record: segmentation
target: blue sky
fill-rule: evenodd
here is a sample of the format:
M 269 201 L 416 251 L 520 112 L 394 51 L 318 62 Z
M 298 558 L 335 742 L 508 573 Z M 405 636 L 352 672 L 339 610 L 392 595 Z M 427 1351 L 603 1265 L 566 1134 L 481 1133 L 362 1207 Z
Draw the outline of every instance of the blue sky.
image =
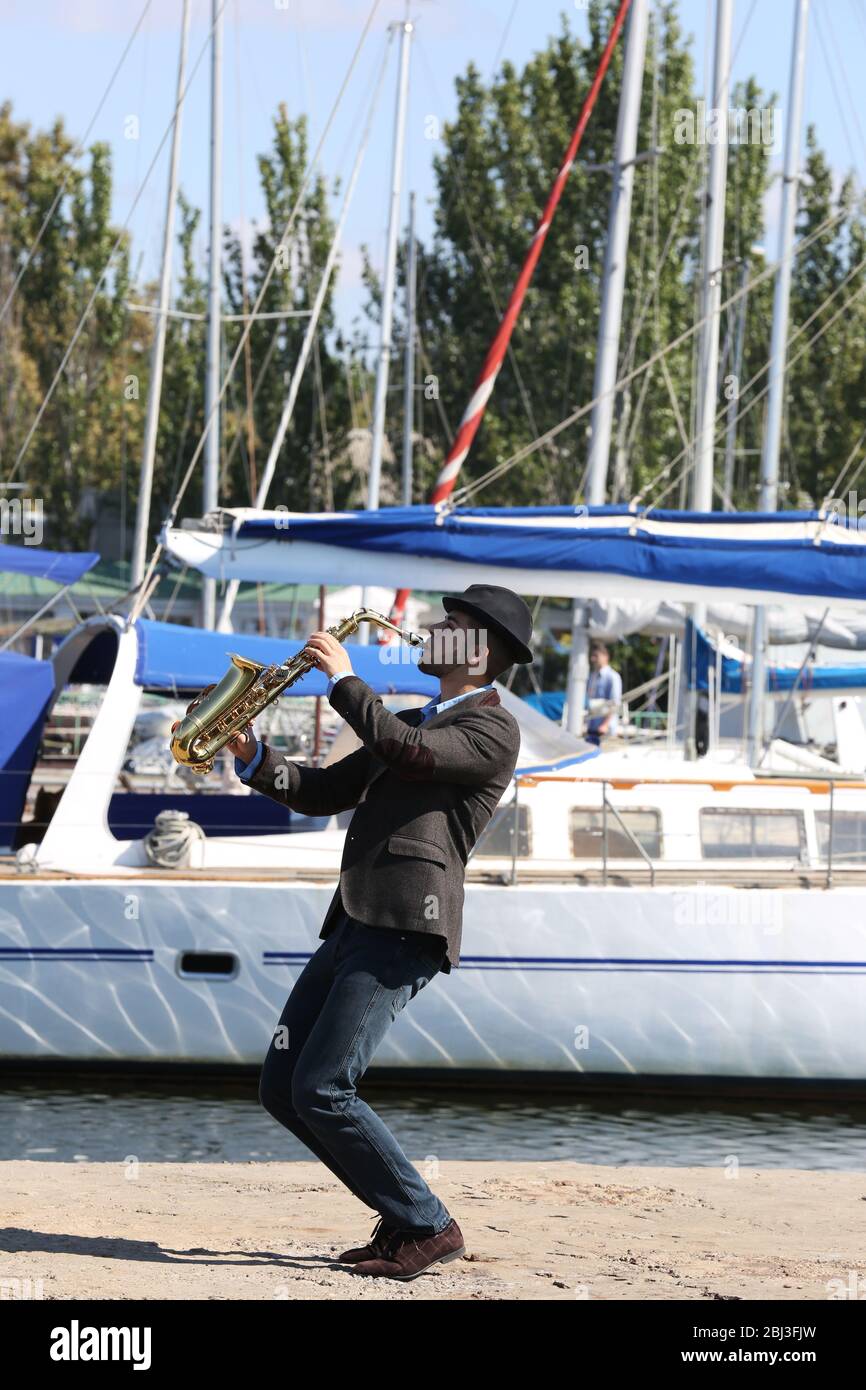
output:
M 279 101 L 286 101 L 291 114 L 308 113 L 314 146 L 329 115 L 371 5 L 371 0 L 227 0 L 225 17 L 224 117 L 224 221 L 240 226 L 262 217 L 255 156 L 270 145 L 270 120 Z M 587 21 L 579 0 L 413 0 L 410 13 L 415 23 L 404 188 L 417 191 L 420 234 L 430 230 L 435 144 L 429 137 L 429 116 L 447 121 L 454 111 L 454 79 L 472 59 L 487 76 L 505 56 L 520 65 L 558 28 L 564 11 L 581 33 Z M 4 52 L 2 99 L 11 99 L 15 116 L 43 128 L 60 115 L 75 138 L 83 136 L 145 0 L 0 0 Z M 173 107 L 181 0 L 151 0 L 150 12 L 92 133 L 112 147 L 115 173 L 115 218 L 122 223 L 163 135 Z M 812 0 L 805 109 L 839 173 L 853 166 L 862 185 L 866 171 L 866 116 L 855 109 L 862 86 L 855 75 L 866 67 L 866 0 Z M 337 301 L 338 318 L 347 327 L 363 308 L 360 244 L 366 243 L 380 268 L 384 255 L 396 73 L 394 44 L 362 181 L 347 227 Z M 734 79 L 755 73 L 765 90 L 780 93 L 784 119 L 795 0 L 736 0 Z M 405 15 L 405 0 L 380 0 L 372 32 L 323 152 L 325 174 L 348 173 L 373 77 L 381 62 L 388 23 Z M 184 118 L 181 181 L 185 194 L 203 210 L 207 206 L 209 61 L 206 53 L 188 94 Z M 133 236 L 133 264 L 142 276 L 155 276 L 158 263 L 168 164 L 168 142 L 129 223 Z M 684 31 L 693 35 L 698 86 L 708 82 L 714 15 L 712 0 L 679 0 Z M 201 51 L 210 23 L 210 0 L 193 0 L 189 66 Z M 126 138 L 130 115 L 138 118 L 139 139 Z M 198 250 L 204 259 L 207 233 L 205 217 Z

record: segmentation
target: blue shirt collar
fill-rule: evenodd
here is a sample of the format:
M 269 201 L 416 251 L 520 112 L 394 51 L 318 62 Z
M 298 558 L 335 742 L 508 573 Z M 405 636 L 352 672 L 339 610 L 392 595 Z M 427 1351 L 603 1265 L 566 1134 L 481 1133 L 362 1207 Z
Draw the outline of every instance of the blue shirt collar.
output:
M 482 691 L 494 690 L 493 682 L 472 691 L 465 692 L 448 700 L 437 702 L 435 698 L 430 701 L 421 710 L 422 720 L 425 721 L 429 718 L 454 705 L 460 701 Z

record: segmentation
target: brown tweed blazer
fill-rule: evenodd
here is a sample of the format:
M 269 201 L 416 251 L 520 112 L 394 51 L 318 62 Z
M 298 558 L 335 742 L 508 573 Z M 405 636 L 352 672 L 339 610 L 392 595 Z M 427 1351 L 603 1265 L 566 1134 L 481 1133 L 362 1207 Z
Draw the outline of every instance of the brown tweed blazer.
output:
M 361 739 L 362 747 L 327 768 L 315 769 L 296 764 L 267 749 L 249 785 L 299 813 L 322 817 L 356 807 L 347 831 L 338 884 L 319 936 L 325 938 L 340 919 L 340 909 L 367 925 L 431 933 L 447 940 L 443 972 L 460 963 L 465 862 L 511 781 L 519 750 L 519 726 L 494 691 L 480 691 L 421 723 L 419 709 L 392 714 L 368 684 L 355 674 L 342 677 L 333 687 L 329 702 Z

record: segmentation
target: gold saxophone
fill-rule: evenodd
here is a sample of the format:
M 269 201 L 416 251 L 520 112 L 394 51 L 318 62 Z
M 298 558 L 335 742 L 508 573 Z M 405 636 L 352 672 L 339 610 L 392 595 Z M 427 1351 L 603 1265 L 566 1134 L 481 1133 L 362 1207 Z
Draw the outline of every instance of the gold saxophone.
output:
M 265 665 L 243 656 L 231 654 L 231 665 L 223 677 L 181 720 L 171 740 L 170 749 L 176 761 L 196 773 L 206 774 L 213 770 L 216 754 L 284 691 L 314 666 L 314 660 L 303 649 L 282 664 Z M 413 646 L 422 646 L 425 639 L 418 634 L 401 629 L 377 612 L 363 608 L 327 629 L 340 643 L 356 631 L 361 622 L 367 622 L 393 632 Z

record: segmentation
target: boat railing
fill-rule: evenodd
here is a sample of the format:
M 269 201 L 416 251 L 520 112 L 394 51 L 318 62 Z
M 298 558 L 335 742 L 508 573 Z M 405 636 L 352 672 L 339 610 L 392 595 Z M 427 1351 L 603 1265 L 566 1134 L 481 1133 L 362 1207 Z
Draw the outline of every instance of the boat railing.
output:
M 624 821 L 619 812 L 610 800 L 608 794 L 609 781 L 605 779 L 596 779 L 601 781 L 602 796 L 602 882 L 606 885 L 608 881 L 608 860 L 609 854 L 608 831 L 608 813 L 612 814 L 619 827 L 644 860 L 649 870 L 651 886 L 655 886 L 656 872 L 655 863 L 643 845 Z M 511 851 L 511 868 L 509 882 L 513 887 L 518 881 L 519 837 L 520 826 L 519 815 L 519 792 L 521 780 L 518 776 L 514 783 L 514 794 L 512 802 Z
M 621 861 L 622 855 L 610 855 L 610 817 L 613 817 L 619 830 L 647 866 L 651 885 L 655 887 L 658 864 L 610 799 L 610 790 L 631 789 L 652 780 L 663 785 L 677 784 L 694 786 L 702 783 L 702 779 L 671 778 L 611 777 L 539 774 L 515 776 L 510 835 L 511 868 L 508 881 L 513 885 L 518 882 L 518 862 L 520 858 L 520 813 L 519 792 L 521 787 L 532 787 L 541 782 L 595 783 L 601 790 L 601 877 L 603 885 L 609 882 L 609 860 Z M 728 778 L 713 776 L 704 782 L 717 790 L 730 790 L 742 786 L 752 790 L 763 785 L 787 786 L 807 789 L 813 793 L 823 793 L 828 796 L 826 816 L 826 847 L 818 845 L 818 859 L 811 861 L 819 874 L 824 869 L 824 889 L 832 889 L 838 853 L 835 842 L 838 825 L 836 786 L 838 781 L 844 790 L 866 790 L 866 780 L 843 775 L 839 777 L 763 777 L 759 779 Z M 852 853 L 842 845 L 842 862 L 847 865 L 852 861 Z M 801 847 L 801 858 L 807 851 Z
M 608 781 L 602 780 L 602 884 L 607 885 L 608 865 L 608 813 L 612 813 L 620 828 L 639 853 L 646 863 L 649 869 L 651 886 L 655 887 L 655 866 L 652 858 L 641 843 L 626 824 L 617 809 L 609 799 L 608 794 Z

